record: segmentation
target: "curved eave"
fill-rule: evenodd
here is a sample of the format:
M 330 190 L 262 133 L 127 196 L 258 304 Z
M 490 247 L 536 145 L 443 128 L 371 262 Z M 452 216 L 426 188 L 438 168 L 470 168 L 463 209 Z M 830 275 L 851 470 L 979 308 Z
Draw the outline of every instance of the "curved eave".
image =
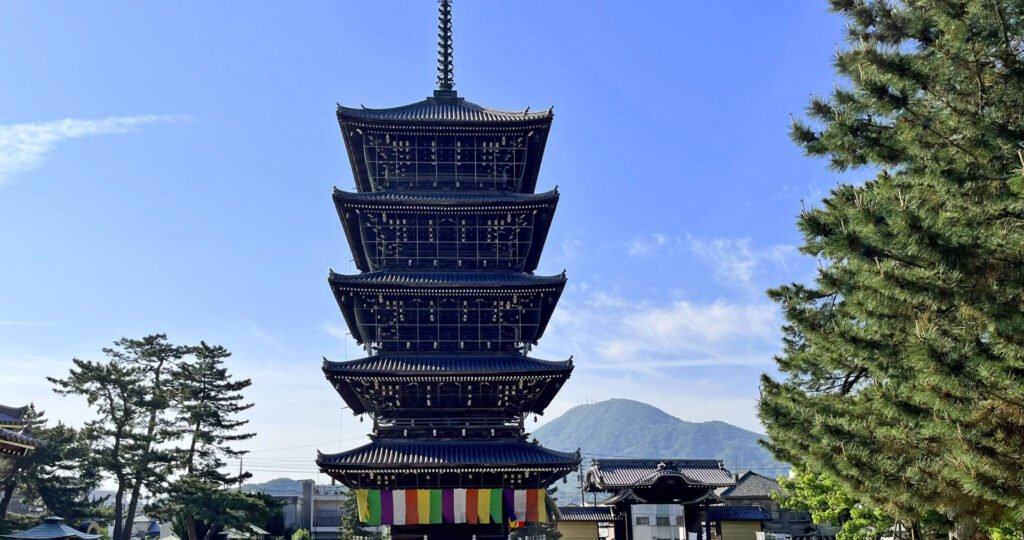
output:
M 444 382 L 448 381 L 485 382 L 504 380 L 538 379 L 546 381 L 536 394 L 527 411 L 531 413 L 542 414 L 574 370 L 572 359 L 564 361 L 551 361 L 507 355 L 491 355 L 490 361 L 481 362 L 485 355 L 407 355 L 385 355 L 381 354 L 357 360 L 334 362 L 324 359 L 322 368 L 324 375 L 355 414 L 362 414 L 374 409 L 371 398 L 362 394 L 353 387 L 352 381 L 374 379 L 405 382 Z M 508 365 L 503 367 L 501 358 L 509 359 Z
M 467 191 L 398 191 L 376 192 L 350 192 L 334 188 L 333 198 L 337 207 L 400 209 L 409 207 L 428 209 L 446 207 L 474 209 L 485 208 L 503 209 L 508 208 L 537 208 L 553 206 L 557 203 L 559 196 L 558 189 L 536 194 L 484 191 L 471 192 Z
M 386 108 L 348 107 L 338 104 L 337 113 L 339 120 L 354 123 L 381 124 L 443 124 L 473 126 L 486 125 L 494 125 L 503 126 L 551 122 L 553 118 L 553 108 L 531 112 L 528 107 L 521 111 L 505 111 L 482 106 L 458 97 L 434 97 L 396 107 Z
M 559 198 L 557 189 L 539 194 L 528 194 L 493 192 L 417 192 L 403 191 L 381 192 L 348 192 L 335 188 L 332 196 L 357 268 L 364 273 L 374 270 L 363 249 L 362 234 L 358 216 L 361 211 L 383 212 L 388 211 L 443 213 L 457 213 L 546 210 L 546 214 L 534 220 L 534 238 L 521 270 L 528 272 L 536 270 Z
M 329 274 L 329 282 L 334 289 L 346 291 L 363 291 L 377 293 L 387 293 L 395 291 L 426 294 L 449 294 L 457 292 L 463 295 L 469 295 L 479 292 L 486 294 L 499 293 L 537 292 L 550 291 L 560 293 L 566 284 L 566 274 L 551 276 L 537 276 L 518 272 L 498 271 L 444 271 L 438 272 L 416 271 L 383 271 L 359 274 L 339 274 L 332 271 Z
M 492 378 L 496 376 L 519 377 L 530 376 L 568 376 L 574 368 L 572 360 L 551 361 L 508 355 L 381 355 L 346 361 L 330 361 L 325 358 L 322 369 L 327 377 L 368 378 L 400 378 L 405 377 L 423 379 L 434 377 L 449 379 L 462 377 L 485 378 Z
M 520 440 L 490 441 L 449 440 L 431 441 L 415 441 L 378 439 L 366 445 L 335 454 L 325 454 L 318 451 L 316 463 L 323 471 L 350 472 L 489 472 L 506 470 L 513 471 L 524 470 L 553 471 L 572 470 L 578 465 L 580 458 L 578 453 L 559 452 Z
M 673 476 L 681 479 L 688 485 L 699 488 L 715 488 L 731 486 L 733 482 L 724 480 L 718 481 L 710 481 L 680 472 L 668 472 L 655 475 L 636 482 L 627 483 L 623 482 L 606 482 L 601 480 L 600 476 L 593 471 L 589 471 L 586 478 L 585 491 L 610 492 L 624 489 L 645 488 L 652 487 L 661 479 Z
M 17 432 L 0 428 L 0 455 L 5 455 L 24 456 L 34 450 L 38 443 L 35 439 Z

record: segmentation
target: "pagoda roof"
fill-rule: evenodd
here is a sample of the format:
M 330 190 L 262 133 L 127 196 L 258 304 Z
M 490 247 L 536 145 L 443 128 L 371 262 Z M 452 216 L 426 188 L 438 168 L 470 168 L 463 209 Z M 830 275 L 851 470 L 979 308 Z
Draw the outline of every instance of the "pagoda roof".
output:
M 585 479 L 590 491 L 609 491 L 621 489 L 653 486 L 661 478 L 669 476 L 679 477 L 688 484 L 696 486 L 721 487 L 731 486 L 735 483 L 730 472 L 725 469 L 721 461 L 710 459 L 602 459 L 593 461 Z
M 350 192 L 334 188 L 333 197 L 337 205 L 392 203 L 398 205 L 439 206 L 474 206 L 511 205 L 519 206 L 528 205 L 547 206 L 558 201 L 559 195 L 557 189 L 537 194 L 494 191 L 426 191 L 398 190 L 373 192 Z
M 340 362 L 332 362 L 324 359 L 323 371 L 355 415 L 377 409 L 376 398 L 352 383 L 358 380 L 405 381 L 419 382 L 470 381 L 488 382 L 533 379 L 538 380 L 547 379 L 526 407 L 529 412 L 541 414 L 554 398 L 563 382 L 570 377 L 573 367 L 572 360 L 560 361 L 541 360 L 514 353 L 468 354 L 421 354 L 384 353 L 360 359 Z
M 363 107 L 355 108 L 338 105 L 338 114 L 339 120 L 349 119 L 376 122 L 418 123 L 487 124 L 509 124 L 535 122 L 539 120 L 549 122 L 553 117 L 553 109 L 531 112 L 529 108 L 519 111 L 504 111 L 482 106 L 459 97 L 433 96 L 420 101 L 401 106 L 388 108 L 369 108 Z
M 520 439 L 488 441 L 454 440 L 427 441 L 379 439 L 363 446 L 335 454 L 318 453 L 317 463 L 323 470 L 393 472 L 499 472 L 505 470 L 551 470 L 574 469 L 579 461 L 579 454 L 555 451 Z
M 38 441 L 27 434 L 27 432 L 19 432 L 7 429 L 0 428 L 0 454 L 19 455 L 25 455 L 35 448 L 39 443 Z
M 23 419 L 28 410 L 28 406 L 18 407 L 13 407 L 0 405 L 0 426 L 22 426 L 28 422 Z
M 567 374 L 573 370 L 572 360 L 560 361 L 548 361 L 517 354 L 459 354 L 435 355 L 413 354 L 382 354 L 354 360 L 337 362 L 324 360 L 323 371 L 329 376 L 367 377 L 378 376 L 394 377 L 412 375 L 437 376 L 448 377 L 460 375 L 492 377 L 496 375 L 507 375 L 511 377 L 534 374 Z
M 61 539 L 70 538 L 84 540 L 92 540 L 100 538 L 103 535 L 97 534 L 88 534 L 77 530 L 65 524 L 63 518 L 55 516 L 51 516 L 46 518 L 41 524 L 27 530 L 12 534 L 0 535 L 5 538 L 24 540 L 38 540 Z
M 537 276 L 520 272 L 502 271 L 461 271 L 439 272 L 415 271 L 382 271 L 350 275 L 334 273 L 332 269 L 329 274 L 329 281 L 333 288 L 347 288 L 376 289 L 383 287 L 431 288 L 438 287 L 447 289 L 470 288 L 474 289 L 491 288 L 502 289 L 512 287 L 534 288 L 541 287 L 557 287 L 559 291 L 567 283 L 565 274 L 550 276 Z

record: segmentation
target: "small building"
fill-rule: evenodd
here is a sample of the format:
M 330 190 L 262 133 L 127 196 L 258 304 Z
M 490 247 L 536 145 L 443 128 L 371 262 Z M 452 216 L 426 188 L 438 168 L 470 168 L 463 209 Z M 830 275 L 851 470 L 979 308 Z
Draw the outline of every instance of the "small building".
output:
M 746 471 L 737 475 L 735 485 L 718 491 L 718 495 L 727 506 L 735 507 L 758 508 L 767 516 L 763 523 L 763 530 L 768 533 L 801 536 L 815 534 L 816 528 L 808 512 L 791 510 L 781 507 L 773 497 L 783 494 L 783 489 L 776 480 L 752 471 Z
M 558 508 L 560 516 L 556 524 L 556 530 L 560 533 L 563 540 L 610 540 L 614 538 L 612 530 L 614 522 L 622 519 L 622 515 L 616 515 L 612 507 L 604 506 L 563 506 Z
M 740 506 L 725 506 L 708 508 L 707 521 L 712 524 L 719 540 L 757 540 L 758 534 L 764 531 L 764 524 L 768 519 L 769 515 L 759 506 Z
M 0 537 L 16 540 L 96 540 L 102 536 L 99 534 L 90 534 L 79 531 L 65 524 L 63 518 L 56 516 L 51 516 L 46 518 L 41 524 L 27 530 L 12 534 L 6 535 L 0 535 Z

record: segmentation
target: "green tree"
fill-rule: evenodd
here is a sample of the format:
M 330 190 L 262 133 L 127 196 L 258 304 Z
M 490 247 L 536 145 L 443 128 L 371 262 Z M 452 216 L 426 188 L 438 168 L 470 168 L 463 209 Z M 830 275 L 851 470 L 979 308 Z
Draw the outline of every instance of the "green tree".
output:
M 377 535 L 363 527 L 358 518 L 357 496 L 353 490 L 346 489 L 340 506 L 341 510 L 341 522 L 339 528 L 339 536 L 340 540 L 350 540 L 372 538 L 377 538 Z
M 91 460 L 91 446 L 88 439 L 81 432 L 61 423 L 50 426 L 43 413 L 30 406 L 26 416 L 33 437 L 41 442 L 36 448 L 26 456 L 0 458 L 0 520 L 4 520 L 15 489 L 19 490 L 23 498 L 41 501 L 50 514 L 65 516 L 71 521 L 93 512 L 93 505 L 89 498 L 90 492 L 97 487 L 100 477 Z
M 232 443 L 253 438 L 255 433 L 240 431 L 249 422 L 236 417 L 253 406 L 244 401 L 243 391 L 251 385 L 250 379 L 234 380 L 224 365 L 224 360 L 232 354 L 222 346 L 211 346 L 202 341 L 199 346 L 190 348 L 191 360 L 178 363 L 173 372 L 178 423 L 186 427 L 184 438 L 187 447 L 178 449 L 179 462 L 183 469 L 181 477 L 173 484 L 171 501 L 184 516 L 189 540 L 200 540 L 196 527 L 197 516 L 205 515 L 205 528 L 213 534 L 234 525 L 232 517 L 206 513 L 207 508 L 223 506 L 239 509 L 249 504 L 246 514 L 258 514 L 267 511 L 266 501 L 258 496 L 227 491 L 227 487 L 239 484 L 252 475 L 244 472 L 234 475 L 226 472 L 226 459 L 239 457 L 245 453 L 232 448 Z M 225 500 L 219 502 L 210 500 L 218 497 Z
M 102 349 L 108 362 L 96 362 L 73 359 L 74 366 L 65 379 L 49 378 L 58 394 L 83 396 L 98 416 L 86 424 L 86 436 L 97 442 L 94 457 L 96 466 L 113 477 L 116 484 L 112 540 L 130 540 L 132 520 L 138 510 L 143 489 L 156 496 L 164 492 L 173 467 L 174 455 L 163 443 L 177 439 L 181 434 L 171 415 L 173 394 L 169 374 L 186 352 L 185 348 L 168 343 L 164 334 L 154 334 L 138 340 L 123 338 L 115 342 L 114 347 Z
M 786 509 L 809 512 L 814 523 L 835 525 L 838 529 L 837 538 L 841 540 L 873 540 L 887 534 L 896 522 L 892 517 L 863 503 L 827 474 L 795 471 L 791 478 L 780 478 L 779 482 L 784 490 L 784 494 L 773 497 Z
M 847 20 L 849 45 L 836 53 L 835 67 L 843 82 L 826 98 L 813 98 L 808 108 L 809 123 L 795 121 L 791 134 L 810 156 L 827 158 L 834 170 L 866 169 L 875 177 L 861 185 L 839 185 L 819 207 L 803 211 L 798 224 L 805 237 L 802 251 L 823 261 L 814 285 L 792 284 L 768 291 L 786 315 L 784 351 L 777 359 L 782 378 L 763 377 L 759 411 L 770 437 L 770 448 L 779 459 L 828 475 L 855 497 L 901 520 L 919 521 L 935 510 L 952 522 L 952 536 L 963 539 L 984 535 L 984 525 L 997 523 L 1008 513 L 1024 521 L 1024 435 L 1024 179 L 1022 145 L 1024 138 L 1024 4 L 1016 0 L 943 0 L 937 1 L 831 0 L 831 8 Z
M 302 529 L 300 528 L 293 533 L 290 540 L 311 540 L 311 536 L 310 532 L 306 529 Z

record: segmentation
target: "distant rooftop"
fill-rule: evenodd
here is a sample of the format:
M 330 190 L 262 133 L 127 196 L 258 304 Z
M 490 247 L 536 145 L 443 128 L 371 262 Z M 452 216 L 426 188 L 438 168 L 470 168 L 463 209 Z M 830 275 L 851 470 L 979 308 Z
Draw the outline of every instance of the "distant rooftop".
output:
M 783 490 L 778 482 L 775 480 L 752 471 L 747 471 L 739 475 L 734 486 L 726 488 L 718 494 L 723 498 L 769 498 L 774 494 L 782 494 Z

